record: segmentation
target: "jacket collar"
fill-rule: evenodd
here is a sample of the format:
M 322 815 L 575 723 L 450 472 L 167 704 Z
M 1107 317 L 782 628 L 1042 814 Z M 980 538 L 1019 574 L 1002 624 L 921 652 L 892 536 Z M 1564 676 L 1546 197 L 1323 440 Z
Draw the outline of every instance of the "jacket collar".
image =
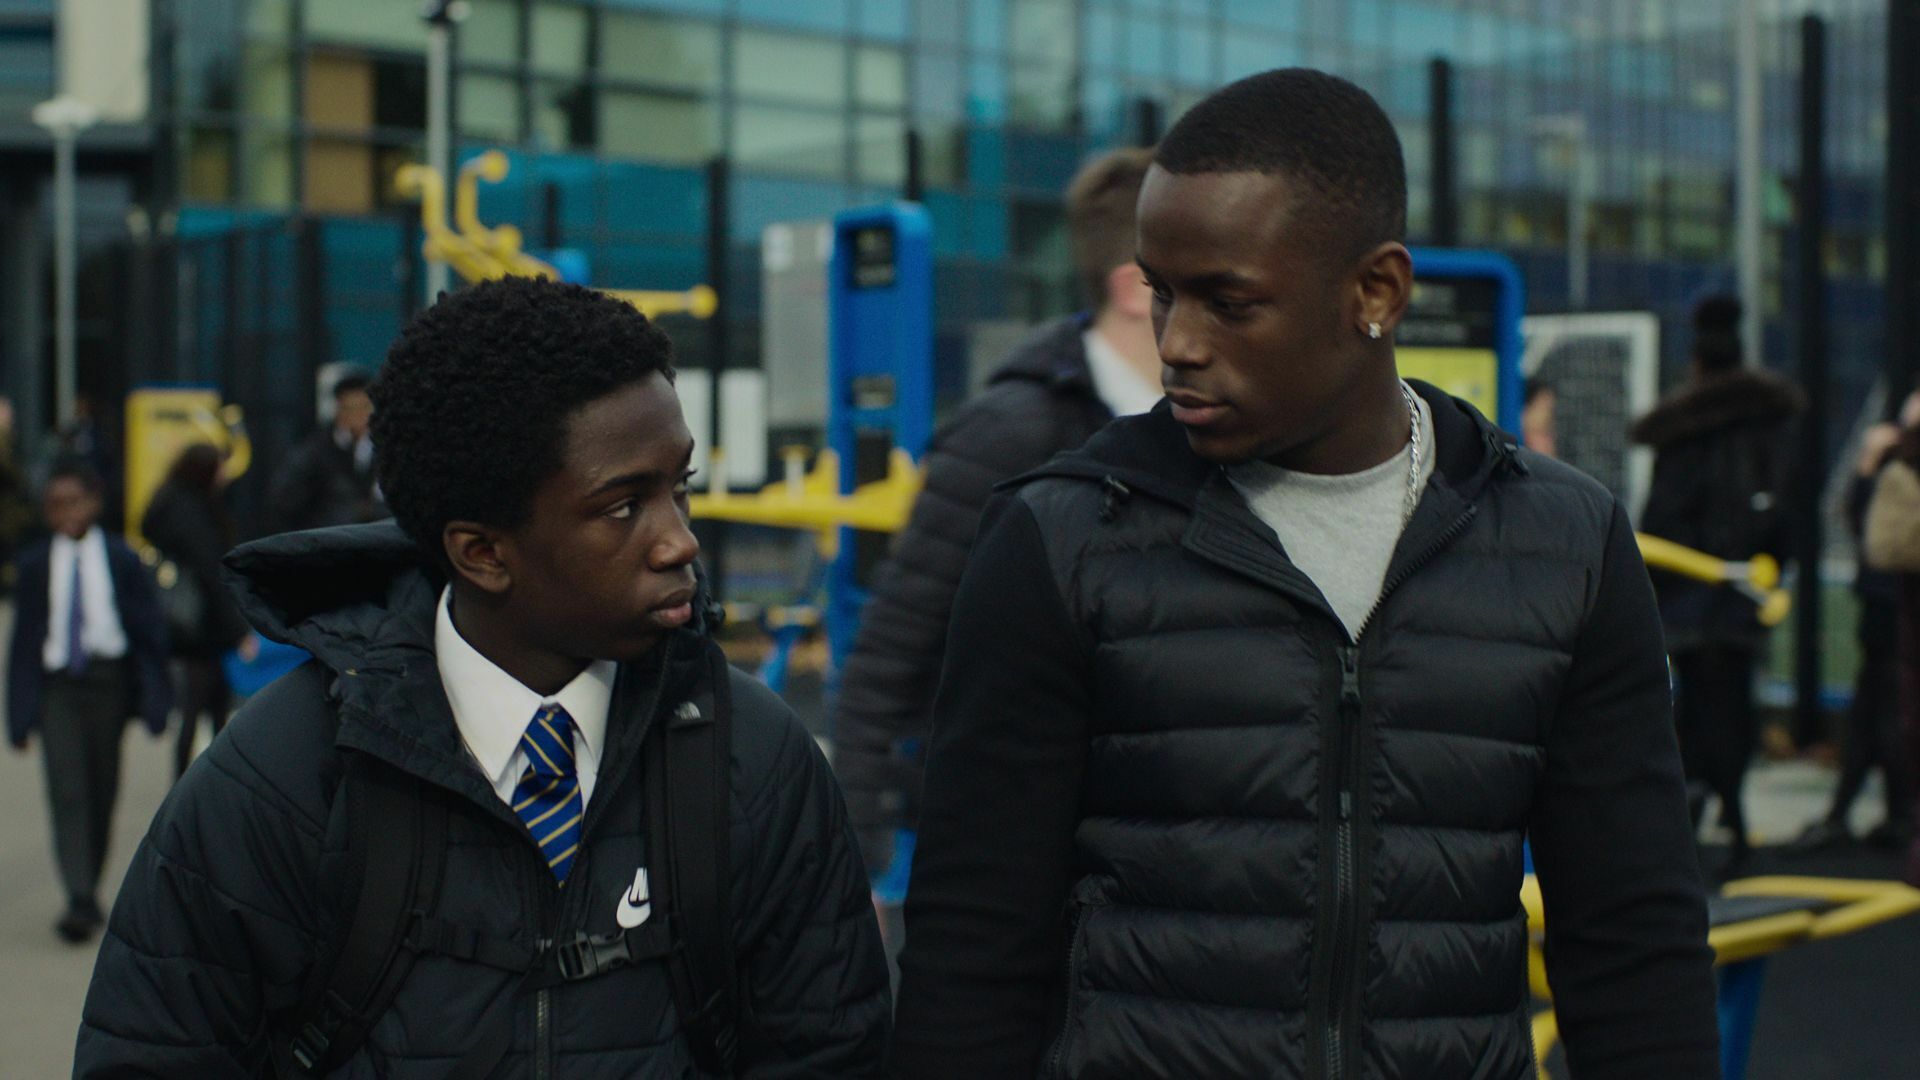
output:
M 1104 482 L 1110 480 L 1192 510 L 1203 492 L 1226 482 L 1223 468 L 1194 454 L 1181 427 L 1172 419 L 1170 406 L 1164 401 L 1148 414 L 1115 420 L 1076 451 L 1062 455 L 1038 469 L 1006 482 L 1002 487 L 1015 487 L 1042 477 L 1069 477 Z M 1525 475 L 1528 469 L 1519 457 L 1517 441 L 1489 421 L 1471 405 L 1419 380 L 1409 380 L 1409 384 L 1427 403 L 1433 419 L 1436 447 L 1435 478 L 1469 500 L 1500 474 Z
M 1740 368 L 1729 371 L 1698 376 L 1663 399 L 1654 409 L 1634 423 L 1630 435 L 1635 442 L 1659 448 L 1725 429 L 1753 422 L 1778 423 L 1805 409 L 1805 395 L 1796 385 L 1763 370 Z
M 240 546 L 225 559 L 230 587 L 249 621 L 267 637 L 305 649 L 334 674 L 330 692 L 339 715 L 338 745 L 373 755 L 403 770 L 511 816 L 467 754 L 441 682 L 433 648 L 436 610 L 443 582 L 423 562 L 411 541 L 391 521 L 284 534 Z M 693 623 L 671 634 L 646 660 L 619 666 L 613 690 L 600 776 L 608 794 L 635 759 L 660 701 L 677 701 L 691 693 L 705 666 L 706 635 L 717 618 L 702 574 Z M 608 803 L 597 789 L 594 806 Z
M 1008 359 L 989 379 L 989 385 L 1015 381 L 1039 382 L 1057 391 L 1081 392 L 1093 396 L 1095 387 L 1085 355 L 1082 336 L 1093 320 L 1088 312 L 1053 320 L 1038 327 L 1014 347 Z

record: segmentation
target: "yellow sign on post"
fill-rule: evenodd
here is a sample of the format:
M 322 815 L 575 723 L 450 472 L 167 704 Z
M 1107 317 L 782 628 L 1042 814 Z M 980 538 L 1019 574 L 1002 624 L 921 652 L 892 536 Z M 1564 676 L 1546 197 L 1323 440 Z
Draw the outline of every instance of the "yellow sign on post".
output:
M 139 526 L 149 502 L 182 451 L 196 443 L 212 444 L 226 455 L 225 473 L 229 481 L 244 474 L 251 464 L 251 444 L 243 429 L 240 406 L 222 404 L 218 391 L 208 386 L 143 387 L 130 393 L 126 402 L 125 531 L 132 542 L 140 543 Z

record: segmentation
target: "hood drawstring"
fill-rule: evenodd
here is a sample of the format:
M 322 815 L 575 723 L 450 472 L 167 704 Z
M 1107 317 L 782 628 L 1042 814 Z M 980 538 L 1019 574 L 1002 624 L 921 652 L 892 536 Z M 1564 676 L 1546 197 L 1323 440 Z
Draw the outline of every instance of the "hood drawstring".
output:
M 1494 456 L 1496 468 L 1504 470 L 1515 477 L 1525 477 L 1530 475 L 1530 469 L 1520 458 L 1518 453 L 1519 445 L 1503 432 L 1496 430 L 1486 432 L 1485 441 L 1490 453 Z
M 1116 517 L 1119 507 L 1130 499 L 1132 492 L 1126 485 L 1112 476 L 1105 476 L 1102 481 L 1104 491 L 1100 514 L 1101 522 L 1110 524 Z

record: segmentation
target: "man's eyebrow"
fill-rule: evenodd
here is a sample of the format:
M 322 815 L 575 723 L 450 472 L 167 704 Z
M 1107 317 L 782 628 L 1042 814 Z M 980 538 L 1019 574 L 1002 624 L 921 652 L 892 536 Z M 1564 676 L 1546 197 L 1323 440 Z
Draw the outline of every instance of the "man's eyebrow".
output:
M 1190 289 L 1201 291 L 1211 291 L 1220 289 L 1249 288 L 1259 284 L 1254 278 L 1236 271 L 1223 270 L 1210 272 L 1184 279 L 1179 279 L 1181 283 Z M 1135 262 L 1143 272 L 1152 276 L 1165 278 L 1167 275 L 1155 270 L 1137 256 Z

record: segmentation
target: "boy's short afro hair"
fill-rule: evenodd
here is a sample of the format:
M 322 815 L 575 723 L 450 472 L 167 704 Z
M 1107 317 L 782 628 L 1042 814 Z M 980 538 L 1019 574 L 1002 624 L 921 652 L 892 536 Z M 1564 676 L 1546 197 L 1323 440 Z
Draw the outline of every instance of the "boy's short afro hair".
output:
M 1173 126 L 1155 152 L 1155 164 L 1173 174 L 1248 172 L 1283 174 L 1308 188 L 1312 218 L 1343 253 L 1359 253 L 1385 242 L 1405 239 L 1407 188 L 1402 148 L 1391 120 L 1367 91 L 1348 81 L 1314 69 L 1285 68 L 1252 75 L 1221 88 L 1194 105 Z
M 476 285 L 448 295 L 413 319 L 402 331 L 370 389 L 374 410 L 371 426 L 381 489 L 399 524 L 437 567 L 446 568 L 442 536 L 447 523 L 462 519 L 511 529 L 525 522 L 536 488 L 562 466 L 568 416 L 583 406 L 656 373 L 673 378 L 671 343 L 663 332 L 627 302 L 587 288 L 543 279 L 511 277 Z

